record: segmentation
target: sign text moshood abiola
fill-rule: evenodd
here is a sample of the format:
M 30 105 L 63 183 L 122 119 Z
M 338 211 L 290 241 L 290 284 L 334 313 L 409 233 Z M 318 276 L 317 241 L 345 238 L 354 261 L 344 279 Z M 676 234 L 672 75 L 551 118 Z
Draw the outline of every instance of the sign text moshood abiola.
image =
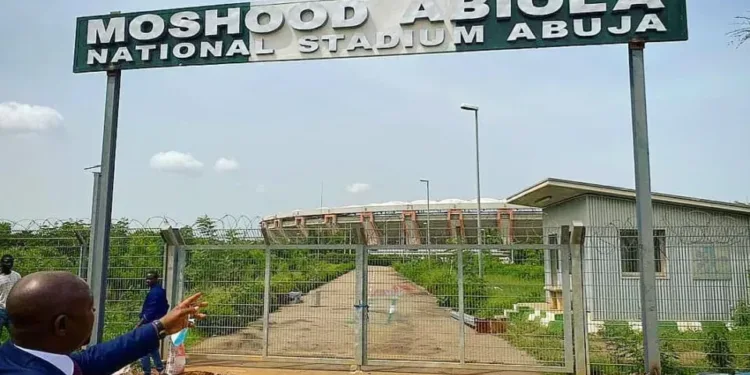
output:
M 248 62 L 396 55 L 407 54 L 572 46 L 625 43 L 637 38 L 646 42 L 687 41 L 686 0 L 334 0 L 330 1 L 250 4 L 244 3 L 86 17 L 77 19 L 74 65 L 75 73 L 109 70 Z

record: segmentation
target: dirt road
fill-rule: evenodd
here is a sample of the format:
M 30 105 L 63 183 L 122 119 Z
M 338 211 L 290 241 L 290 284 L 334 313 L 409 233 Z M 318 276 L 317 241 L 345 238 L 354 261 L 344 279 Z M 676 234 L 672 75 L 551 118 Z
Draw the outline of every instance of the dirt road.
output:
M 449 310 L 438 306 L 436 297 L 403 278 L 390 267 L 370 266 L 368 270 L 368 296 L 370 308 L 368 331 L 368 359 L 383 359 L 445 361 L 459 361 L 459 322 L 452 318 Z M 270 316 L 269 354 L 273 356 L 292 356 L 342 358 L 354 358 L 355 318 L 354 302 L 355 274 L 350 272 L 315 290 L 303 297 L 303 303 L 284 306 Z M 499 363 L 529 365 L 537 363 L 530 355 L 513 347 L 500 337 L 486 334 L 477 334 L 468 325 L 465 331 L 466 361 L 478 363 Z M 262 323 L 256 322 L 246 329 L 232 335 L 212 338 L 205 340 L 190 352 L 205 354 L 234 354 L 245 355 L 260 354 L 262 346 Z M 320 292 L 320 305 L 315 307 L 315 295 Z

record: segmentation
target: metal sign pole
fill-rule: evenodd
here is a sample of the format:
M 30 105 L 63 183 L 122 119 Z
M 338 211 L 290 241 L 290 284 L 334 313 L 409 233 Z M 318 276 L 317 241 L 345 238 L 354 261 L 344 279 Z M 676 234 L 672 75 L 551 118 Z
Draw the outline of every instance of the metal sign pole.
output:
M 95 220 L 92 224 L 94 236 L 94 242 L 90 252 L 91 264 L 89 283 L 92 291 L 96 311 L 95 320 L 91 337 L 91 345 L 101 343 L 104 327 L 106 289 L 110 243 L 110 230 L 112 214 L 112 203 L 117 132 L 119 109 L 121 70 L 112 70 L 107 72 L 107 80 L 101 166 L 97 196 Z
M 629 55 L 631 98 L 632 123 L 636 196 L 636 211 L 640 253 L 639 254 L 640 288 L 642 319 L 642 325 L 644 337 L 644 366 L 647 374 L 657 375 L 661 373 L 656 292 L 656 264 L 654 248 L 652 200 L 651 193 L 647 114 L 644 57 L 645 42 L 639 41 L 634 41 L 629 44 Z

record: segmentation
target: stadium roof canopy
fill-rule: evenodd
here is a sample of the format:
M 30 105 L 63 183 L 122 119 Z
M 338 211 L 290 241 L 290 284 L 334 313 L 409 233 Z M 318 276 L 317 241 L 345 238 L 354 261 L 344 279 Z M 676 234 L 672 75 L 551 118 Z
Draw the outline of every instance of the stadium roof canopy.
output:
M 313 209 L 297 210 L 264 217 L 263 221 L 281 218 L 303 216 L 311 216 L 331 214 L 355 214 L 363 212 L 397 212 L 413 210 L 414 211 L 427 211 L 427 200 L 417 200 L 412 202 L 400 201 L 393 201 L 381 203 L 375 203 L 363 205 L 355 205 L 336 207 L 322 207 Z M 472 210 L 476 210 L 476 204 L 477 200 L 446 199 L 437 201 L 430 201 L 430 211 L 444 211 L 455 209 L 468 211 Z M 532 207 L 510 204 L 505 200 L 489 198 L 481 198 L 482 210 L 515 209 L 538 211 L 542 211 Z

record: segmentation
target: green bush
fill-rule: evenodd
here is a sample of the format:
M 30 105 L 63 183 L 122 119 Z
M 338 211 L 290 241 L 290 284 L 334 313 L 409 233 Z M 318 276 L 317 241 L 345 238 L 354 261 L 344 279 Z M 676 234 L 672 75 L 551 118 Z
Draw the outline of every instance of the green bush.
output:
M 745 301 L 739 301 L 735 307 L 732 313 L 732 322 L 735 327 L 750 327 L 750 304 Z
M 734 373 L 735 365 L 735 357 L 731 349 L 728 336 L 729 332 L 726 326 L 722 323 L 708 324 L 704 322 L 704 329 L 706 333 L 706 340 L 704 343 L 704 353 L 706 353 L 706 359 L 714 371 L 718 371 L 724 373 Z
M 624 374 L 643 373 L 644 359 L 643 334 L 631 329 L 629 325 L 622 322 L 606 321 L 604 327 L 598 334 L 599 338 L 604 342 L 608 356 L 608 362 L 615 366 L 594 366 L 597 373 L 618 374 Z M 660 343 L 660 356 L 662 368 L 662 374 L 669 375 L 682 375 L 687 374 L 687 370 L 680 365 L 678 356 L 671 342 L 663 340 Z

